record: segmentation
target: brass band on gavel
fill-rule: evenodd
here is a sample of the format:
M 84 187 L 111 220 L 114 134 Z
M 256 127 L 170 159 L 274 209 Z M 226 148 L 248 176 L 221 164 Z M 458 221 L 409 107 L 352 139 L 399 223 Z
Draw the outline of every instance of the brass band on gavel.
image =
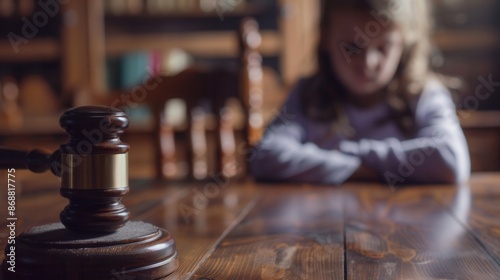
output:
M 61 180 L 62 178 L 61 187 L 63 188 L 87 190 L 96 189 L 116 189 L 128 187 L 128 153 L 118 154 L 90 154 L 86 155 L 72 154 L 63 154 L 61 156 L 62 169 Z

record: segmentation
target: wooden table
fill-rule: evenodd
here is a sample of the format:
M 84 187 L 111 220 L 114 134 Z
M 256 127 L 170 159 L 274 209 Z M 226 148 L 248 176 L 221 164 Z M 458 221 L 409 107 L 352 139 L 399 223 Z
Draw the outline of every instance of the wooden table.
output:
M 148 181 L 133 181 L 130 194 L 123 199 L 134 220 L 143 220 L 168 229 L 176 238 L 180 262 L 178 271 L 166 279 L 354 279 L 500 279 L 500 174 L 475 174 L 469 184 L 462 186 L 420 186 L 400 188 L 393 192 L 387 186 L 372 184 L 348 184 L 342 187 L 299 185 L 260 185 L 250 182 L 228 182 L 216 179 L 207 183 L 171 183 Z M 17 233 L 34 226 L 57 221 L 59 212 L 68 203 L 53 188 L 19 195 Z M 5 210 L 1 209 L 1 247 L 5 247 L 6 225 Z M 6 190 L 0 194 L 1 208 L 5 207 Z

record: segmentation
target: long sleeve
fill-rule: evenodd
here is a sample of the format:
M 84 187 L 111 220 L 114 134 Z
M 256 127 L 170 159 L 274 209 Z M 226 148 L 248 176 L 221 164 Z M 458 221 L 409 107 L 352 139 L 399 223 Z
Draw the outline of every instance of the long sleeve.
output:
M 341 141 L 340 150 L 349 154 L 359 156 L 364 164 L 381 174 L 386 183 L 393 186 L 402 183 L 456 183 L 468 180 L 470 173 L 470 160 L 466 141 L 455 112 L 455 108 L 449 93 L 443 86 L 436 82 L 432 82 L 424 92 L 417 103 L 416 112 L 416 119 L 418 130 L 416 138 L 402 141 L 395 138 L 389 138 L 381 140 L 362 139 L 358 141 Z
M 358 168 L 361 162 L 359 157 L 346 154 L 336 150 L 325 150 L 320 148 L 312 142 L 305 141 L 305 133 L 306 121 L 300 106 L 299 83 L 282 108 L 276 115 L 270 126 L 268 127 L 262 140 L 255 148 L 255 152 L 249 160 L 250 171 L 255 178 L 259 180 L 304 182 L 327 184 L 341 184 L 351 176 Z

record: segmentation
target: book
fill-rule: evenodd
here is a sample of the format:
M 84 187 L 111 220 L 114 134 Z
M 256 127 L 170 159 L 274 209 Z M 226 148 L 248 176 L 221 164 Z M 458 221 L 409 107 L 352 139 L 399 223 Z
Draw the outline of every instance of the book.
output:
M 106 75 L 107 89 L 132 90 L 134 87 L 142 85 L 148 77 L 160 74 L 160 69 L 161 57 L 159 53 L 155 52 L 134 52 L 119 56 L 106 58 Z

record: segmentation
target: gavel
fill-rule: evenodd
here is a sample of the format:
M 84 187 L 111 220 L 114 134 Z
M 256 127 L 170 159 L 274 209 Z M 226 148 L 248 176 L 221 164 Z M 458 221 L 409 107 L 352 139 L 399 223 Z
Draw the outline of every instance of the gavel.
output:
M 44 172 L 50 170 L 56 175 L 61 177 L 60 195 L 69 199 L 69 203 L 60 214 L 60 223 L 36 227 L 21 234 L 16 240 L 16 272 L 8 271 L 7 250 L 3 264 L 3 273 L 6 279 L 108 279 L 119 276 L 134 277 L 140 279 L 158 279 L 172 273 L 178 265 L 175 241 L 167 231 L 147 223 L 139 222 L 129 222 L 129 212 L 121 202 L 121 198 L 128 193 L 128 157 L 129 145 L 120 140 L 120 136 L 128 126 L 128 119 L 124 112 L 113 108 L 94 106 L 88 106 L 66 110 L 60 120 L 60 124 L 69 136 L 68 142 L 61 145 L 59 149 L 51 154 L 38 150 L 34 150 L 29 152 L 0 148 L 0 169 L 14 168 L 19 169 L 27 169 L 33 172 Z

